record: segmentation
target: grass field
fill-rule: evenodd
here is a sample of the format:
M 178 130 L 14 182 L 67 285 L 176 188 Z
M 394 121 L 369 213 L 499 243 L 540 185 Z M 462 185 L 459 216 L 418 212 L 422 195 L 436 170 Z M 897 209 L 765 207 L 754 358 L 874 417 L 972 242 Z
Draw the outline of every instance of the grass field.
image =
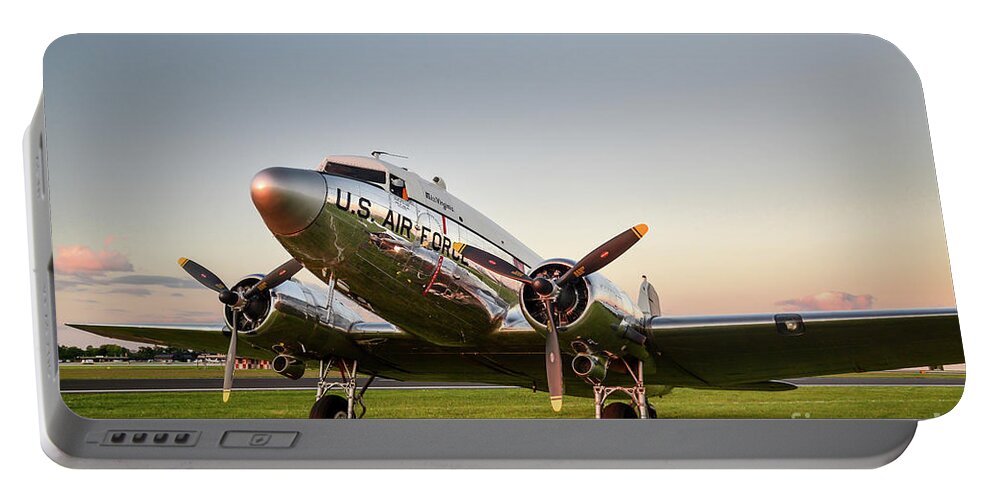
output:
M 682 389 L 652 401 L 661 418 L 928 418 L 948 412 L 960 398 L 963 387 L 910 387 L 808 387 L 785 392 L 717 391 Z M 223 405 L 218 392 L 152 392 L 63 394 L 68 406 L 82 416 L 93 418 L 306 418 L 313 400 L 313 391 L 236 391 L 229 403 Z M 494 389 L 372 390 L 367 393 L 368 418 L 588 418 L 592 416 L 592 399 L 566 397 L 565 410 L 560 415 L 550 411 L 546 394 L 523 389 Z M 222 379 L 223 367 L 218 365 L 154 364 L 60 365 L 60 378 L 67 380 L 134 379 Z M 958 374 L 902 372 L 873 372 L 861 374 L 839 375 L 845 377 L 962 377 Z M 269 369 L 237 370 L 238 378 L 279 378 L 278 374 Z M 308 370 L 305 377 L 317 377 L 316 370 Z
M 963 391 L 962 387 L 806 387 L 784 392 L 719 391 L 676 389 L 671 394 L 651 400 L 662 418 L 929 418 L 948 412 L 958 401 Z M 92 418 L 306 418 L 313 400 L 312 391 L 236 391 L 227 405 L 222 403 L 219 392 L 166 392 L 79 394 L 64 394 L 63 398 L 71 409 L 82 416 Z M 593 413 L 592 399 L 566 397 L 563 412 L 556 414 L 550 410 L 546 394 L 523 389 L 447 389 L 443 390 L 369 390 L 364 398 L 369 408 L 366 418 L 591 418 Z

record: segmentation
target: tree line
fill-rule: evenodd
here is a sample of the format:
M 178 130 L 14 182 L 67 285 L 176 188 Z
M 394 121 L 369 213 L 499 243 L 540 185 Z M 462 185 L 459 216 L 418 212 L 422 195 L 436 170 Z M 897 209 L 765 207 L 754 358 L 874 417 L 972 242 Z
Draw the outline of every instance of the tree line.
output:
M 157 356 L 167 356 L 174 361 L 189 361 L 197 358 L 201 352 L 172 347 L 156 346 L 142 346 L 135 350 L 112 344 L 105 344 L 97 347 L 91 346 L 81 347 L 59 345 L 59 361 L 76 361 L 82 358 L 93 357 L 125 357 L 131 360 L 140 361 L 154 360 Z

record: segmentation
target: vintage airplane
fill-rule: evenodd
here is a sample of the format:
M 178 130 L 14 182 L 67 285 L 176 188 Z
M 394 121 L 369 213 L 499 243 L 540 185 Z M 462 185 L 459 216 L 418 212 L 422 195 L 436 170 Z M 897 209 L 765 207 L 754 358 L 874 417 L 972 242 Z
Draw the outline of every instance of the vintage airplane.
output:
M 229 288 L 217 276 L 189 259 L 178 262 L 197 281 L 218 293 L 226 324 L 196 328 L 172 326 L 75 324 L 70 326 L 111 338 L 215 352 L 228 351 L 222 392 L 226 402 L 232 386 L 235 356 L 270 360 L 275 371 L 291 379 L 301 378 L 307 365 L 319 367 L 317 397 L 310 418 L 354 418 L 365 413 L 362 395 L 375 376 L 414 381 L 454 381 L 514 385 L 549 392 L 553 409 L 560 410 L 563 394 L 593 396 L 596 418 L 650 418 L 656 415 L 647 398 L 680 387 L 735 390 L 779 391 L 795 387 L 776 379 L 964 362 L 957 315 L 954 309 L 816 312 L 693 317 L 663 317 L 655 290 L 645 279 L 637 304 L 597 271 L 618 257 L 648 233 L 645 224 L 629 228 L 576 262 L 561 258 L 544 260 L 506 231 L 451 194 L 439 177 L 429 181 L 386 161 L 375 151 L 371 157 L 329 156 L 314 170 L 273 167 L 258 172 L 251 184 L 251 197 L 265 224 L 293 258 L 265 276 L 249 275 Z M 291 277 L 303 267 L 330 285 L 324 298 Z M 340 293 L 389 322 L 366 322 L 334 295 Z M 370 376 L 362 388 L 355 384 L 359 373 Z M 609 397 L 631 401 L 605 405 Z M 562 376 L 566 364 L 576 376 Z M 328 392 L 343 388 L 345 398 Z

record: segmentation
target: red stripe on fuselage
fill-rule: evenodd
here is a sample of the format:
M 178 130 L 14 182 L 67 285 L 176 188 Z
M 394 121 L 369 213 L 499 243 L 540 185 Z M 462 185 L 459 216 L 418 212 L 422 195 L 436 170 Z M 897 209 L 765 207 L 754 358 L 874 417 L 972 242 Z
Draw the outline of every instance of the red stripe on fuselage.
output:
M 439 273 L 442 267 L 444 256 L 440 254 L 439 258 L 438 263 L 429 281 L 422 292 L 422 296 L 426 296 L 429 290 L 436 280 Z
M 443 252 L 439 257 L 438 263 L 429 281 L 422 292 L 422 296 L 426 296 L 427 293 L 436 280 L 439 273 L 442 267 L 443 262 L 444 258 Z M 442 213 L 442 222 L 443 234 L 447 235 L 447 221 L 446 217 Z

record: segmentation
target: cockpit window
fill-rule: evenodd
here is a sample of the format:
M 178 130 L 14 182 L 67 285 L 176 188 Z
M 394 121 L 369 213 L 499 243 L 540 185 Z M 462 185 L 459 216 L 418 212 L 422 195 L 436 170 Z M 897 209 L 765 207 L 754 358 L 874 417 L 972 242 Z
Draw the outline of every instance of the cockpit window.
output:
M 325 164 L 323 171 L 329 174 L 342 176 L 358 180 L 383 184 L 386 182 L 386 171 L 354 166 L 328 161 Z

